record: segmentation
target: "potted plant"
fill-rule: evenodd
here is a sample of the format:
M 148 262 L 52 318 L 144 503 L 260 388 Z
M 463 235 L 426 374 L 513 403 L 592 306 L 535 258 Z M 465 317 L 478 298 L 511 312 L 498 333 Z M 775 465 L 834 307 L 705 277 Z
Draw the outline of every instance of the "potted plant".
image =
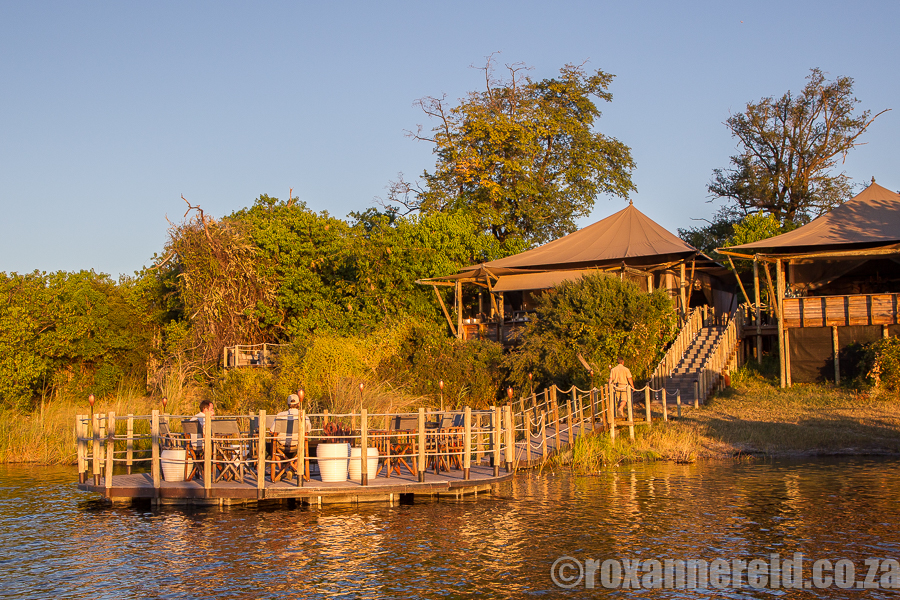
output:
M 352 433 L 349 427 L 338 422 L 332 421 L 325 425 L 323 432 L 324 436 L 323 441 L 318 444 L 316 455 L 322 482 L 335 482 L 346 481 L 348 477 L 350 446 L 349 439 Z

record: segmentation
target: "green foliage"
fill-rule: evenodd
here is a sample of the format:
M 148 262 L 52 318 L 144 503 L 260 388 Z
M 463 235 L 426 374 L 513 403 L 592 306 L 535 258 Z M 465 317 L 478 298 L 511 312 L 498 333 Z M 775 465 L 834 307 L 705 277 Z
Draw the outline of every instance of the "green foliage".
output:
M 502 367 L 503 351 L 498 343 L 478 340 L 462 341 L 448 336 L 442 327 L 431 326 L 420 323 L 406 322 L 402 328 L 398 347 L 395 353 L 382 359 L 377 370 L 379 376 L 397 386 L 402 386 L 411 393 L 430 396 L 437 406 L 441 392 L 439 383 L 443 381 L 444 408 L 457 408 L 466 405 L 476 408 L 483 408 L 491 405 L 502 394 L 504 374 Z
M 761 211 L 773 215 L 779 223 L 803 224 L 811 218 L 829 211 L 849 198 L 851 190 L 849 179 L 844 173 L 831 174 L 839 158 L 845 159 L 848 151 L 859 144 L 857 140 L 878 115 L 872 117 L 870 111 L 853 114 L 858 101 L 853 95 L 853 78 L 839 77 L 829 83 L 821 70 L 815 67 L 807 78 L 807 84 L 797 96 L 789 92 L 778 98 L 766 97 L 755 103 L 748 103 L 745 111 L 731 116 L 725 123 L 742 147 L 741 153 L 730 158 L 731 169 L 715 169 L 708 189 L 715 196 L 728 199 L 734 208 L 745 214 Z
M 782 225 L 773 214 L 755 213 L 746 216 L 733 226 L 734 233 L 726 242 L 726 246 L 733 246 L 747 244 L 783 234 L 796 228 L 796 224 L 789 222 Z
M 564 282 L 541 298 L 536 315 L 524 332 L 522 345 L 508 356 L 506 362 L 511 371 L 511 380 L 521 389 L 526 389 L 527 375 L 531 371 L 544 386 L 554 383 L 563 388 L 573 384 L 585 387 L 591 383 L 590 376 L 577 358 L 579 352 L 596 368 L 595 379 L 602 384 L 619 355 L 624 357 L 636 380 L 648 378 L 657 363 L 664 348 L 675 337 L 677 320 L 675 309 L 666 294 L 658 290 L 649 295 L 643 292 L 634 284 L 605 274 L 587 275 L 578 281 Z
M 877 388 L 895 396 L 900 394 L 900 338 L 893 336 L 867 345 L 862 366 L 870 382 Z
M 140 378 L 143 374 L 150 339 L 148 323 L 143 315 L 133 280 L 124 279 L 118 284 L 105 275 L 83 271 L 76 273 L 0 274 L 0 401 L 2 405 L 22 410 L 30 410 L 36 396 L 90 391 L 99 396 L 113 392 L 124 377 Z
M 428 213 L 462 210 L 470 214 L 480 231 L 488 232 L 501 242 L 514 238 L 532 246 L 575 231 L 575 219 L 587 215 L 599 194 L 611 194 L 624 197 L 635 188 L 629 175 L 634 166 L 629 147 L 594 130 L 595 121 L 602 115 L 593 100 L 612 101 L 608 88 L 613 76 L 599 70 L 588 74 L 581 66 L 565 65 L 557 78 L 534 81 L 521 73 L 526 68 L 520 65 L 508 66 L 509 80 L 496 79 L 490 59 L 485 68 L 486 90 L 472 93 L 451 108 L 443 98 L 426 97 L 417 103 L 427 115 L 438 123 L 428 136 L 419 131 L 415 138 L 433 144 L 437 162 L 433 171 L 423 173 L 424 189 L 401 180 L 392 184 L 389 200 Z
M 707 221 L 707 225 L 699 227 L 681 228 L 677 229 L 679 237 L 687 243 L 716 260 L 723 258 L 715 250 L 726 246 L 729 239 L 734 233 L 734 224 L 740 220 L 739 215 L 725 207 L 718 210 L 711 221 Z

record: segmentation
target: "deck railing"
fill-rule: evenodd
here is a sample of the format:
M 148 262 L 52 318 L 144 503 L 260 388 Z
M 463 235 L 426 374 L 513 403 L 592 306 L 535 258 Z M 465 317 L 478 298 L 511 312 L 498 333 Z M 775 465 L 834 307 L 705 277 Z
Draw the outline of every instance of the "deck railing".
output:
M 900 316 L 900 294 L 884 293 L 886 294 L 869 294 L 783 298 L 784 326 L 789 328 L 870 325 L 896 325 Z
M 664 390 L 648 387 L 627 390 L 629 418 L 617 423 L 613 391 L 607 386 L 586 390 L 573 387 L 561 391 L 555 386 L 485 410 L 440 411 L 422 408 L 413 413 L 374 413 L 308 414 L 300 412 L 297 451 L 279 458 L 271 449 L 278 435 L 268 430 L 265 410 L 255 414 L 212 417 L 214 422 L 235 420 L 237 435 L 219 436 L 213 433 L 214 427 L 207 428 L 195 439 L 183 435 L 182 422 L 191 420 L 190 416 L 165 414 L 155 410 L 149 415 L 118 415 L 112 412 L 75 416 L 79 481 L 85 484 L 92 476 L 96 487 L 113 488 L 113 474 L 129 474 L 137 470 L 148 473 L 154 488 L 159 489 L 163 482 L 161 456 L 166 449 L 195 448 L 201 483 L 208 496 L 217 480 L 229 472 L 255 484 L 261 496 L 279 481 L 271 474 L 287 465 L 293 470 L 288 480 L 303 487 L 309 464 L 327 459 L 308 455 L 306 443 L 320 444 L 333 437 L 325 434 L 327 423 L 343 423 L 351 432 L 338 436 L 355 448 L 379 448 L 379 461 L 386 460 L 388 465 L 380 464 L 376 477 L 390 477 L 399 457 L 414 467 L 420 483 L 428 470 L 462 469 L 462 478 L 468 481 L 472 465 L 490 465 L 496 477 L 503 466 L 507 471 L 545 461 L 586 434 L 604 430 L 615 436 L 617 426 L 628 425 L 633 438 L 632 393 L 645 392 L 645 424 L 651 424 L 651 392 L 662 396 L 662 420 L 669 420 Z M 369 485 L 366 461 L 370 451 L 360 451 L 360 487 Z M 414 428 L 400 431 L 390 425 L 398 419 L 415 422 Z M 410 444 L 397 453 L 397 436 L 405 436 Z M 451 418 L 452 426 L 440 426 L 444 419 Z M 306 417 L 312 426 L 306 431 Z

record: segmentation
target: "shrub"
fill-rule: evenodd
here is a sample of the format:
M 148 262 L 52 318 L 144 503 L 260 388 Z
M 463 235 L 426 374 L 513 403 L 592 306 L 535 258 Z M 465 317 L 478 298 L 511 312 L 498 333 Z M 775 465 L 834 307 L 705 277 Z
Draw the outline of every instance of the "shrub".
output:
M 893 394 L 900 394 L 900 337 L 890 337 L 868 345 L 866 355 L 867 371 L 868 377 L 875 387 Z
M 507 357 L 506 364 L 511 372 L 511 382 L 520 389 L 525 388 L 529 371 L 546 386 L 552 383 L 564 388 L 574 384 L 584 388 L 591 384 L 590 375 L 577 358 L 579 353 L 596 368 L 594 381 L 603 382 L 618 356 L 624 357 L 636 380 L 648 378 L 659 359 L 662 351 L 676 333 L 676 312 L 665 292 L 658 290 L 648 294 L 643 292 L 633 283 L 605 274 L 587 275 L 577 281 L 564 282 L 541 297 L 535 316 L 524 332 L 522 345 Z

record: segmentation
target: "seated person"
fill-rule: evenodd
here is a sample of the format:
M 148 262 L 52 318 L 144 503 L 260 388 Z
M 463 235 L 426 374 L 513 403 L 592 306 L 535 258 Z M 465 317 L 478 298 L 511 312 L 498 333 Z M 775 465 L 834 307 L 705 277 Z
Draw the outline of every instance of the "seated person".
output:
M 214 404 L 211 400 L 202 400 L 199 406 L 200 411 L 190 420 L 195 421 L 199 421 L 201 430 L 203 431 L 206 421 L 207 416 L 211 418 L 215 415 Z M 196 434 L 192 434 L 192 438 L 191 442 L 196 449 L 202 448 L 202 440 Z
M 284 411 L 277 413 L 276 418 L 281 418 L 293 416 L 299 418 L 301 402 L 300 395 L 291 393 L 288 397 L 288 409 Z M 305 420 L 305 428 L 307 437 L 311 429 L 311 422 L 308 415 Z M 279 443 L 285 444 L 285 433 L 277 433 Z M 287 447 L 292 449 L 296 442 L 297 432 L 289 444 L 286 444 Z

